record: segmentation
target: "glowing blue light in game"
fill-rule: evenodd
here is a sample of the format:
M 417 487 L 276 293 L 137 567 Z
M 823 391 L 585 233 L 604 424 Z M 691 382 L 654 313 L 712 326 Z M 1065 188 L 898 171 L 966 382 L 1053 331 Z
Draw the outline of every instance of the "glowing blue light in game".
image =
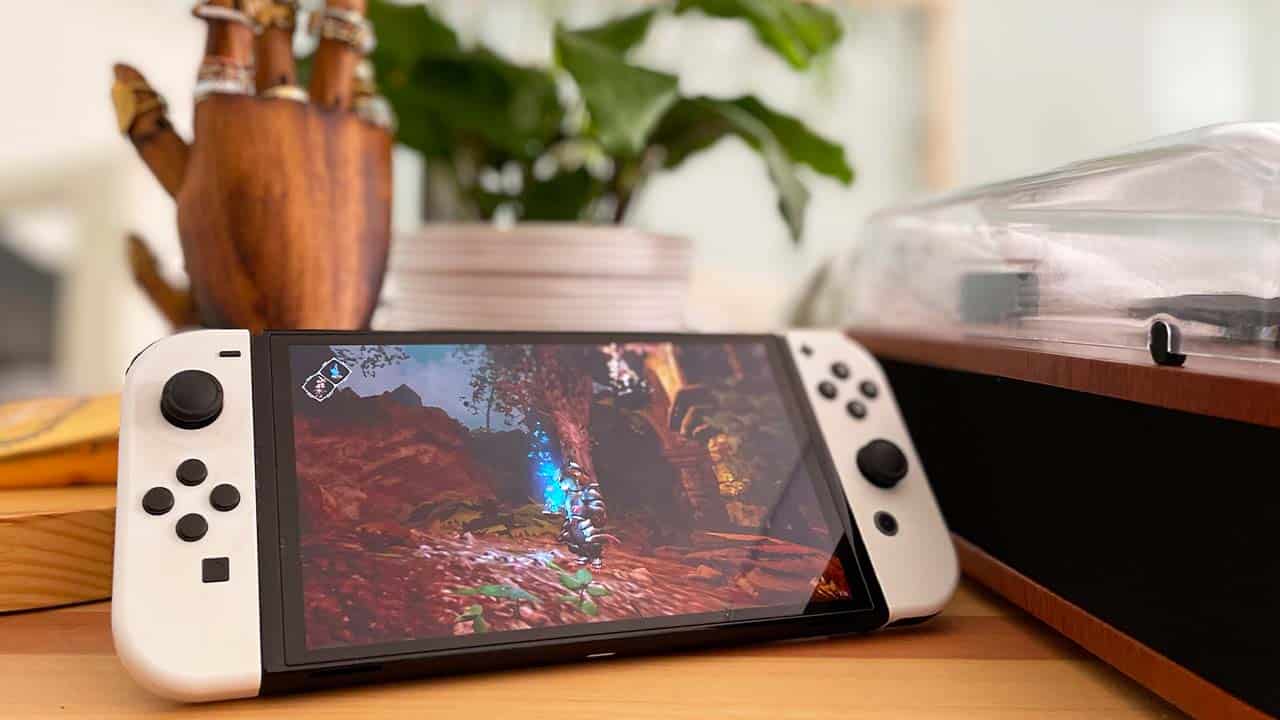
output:
M 528 456 L 531 461 L 534 488 L 542 497 L 544 512 L 561 514 L 568 498 L 559 485 L 560 471 L 560 463 L 554 452 L 550 437 L 538 421 L 531 433 L 531 448 Z

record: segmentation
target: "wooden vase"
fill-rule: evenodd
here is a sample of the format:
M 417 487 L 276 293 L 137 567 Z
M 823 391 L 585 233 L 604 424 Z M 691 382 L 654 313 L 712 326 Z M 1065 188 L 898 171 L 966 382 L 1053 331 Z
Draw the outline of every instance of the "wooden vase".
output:
M 178 224 L 192 298 L 201 323 L 206 326 L 247 328 L 256 331 L 273 328 L 360 329 L 368 326 L 383 283 L 390 235 L 391 135 L 350 113 L 325 109 L 313 104 L 240 95 L 212 95 L 197 104 L 194 116 L 195 137 L 178 199 Z

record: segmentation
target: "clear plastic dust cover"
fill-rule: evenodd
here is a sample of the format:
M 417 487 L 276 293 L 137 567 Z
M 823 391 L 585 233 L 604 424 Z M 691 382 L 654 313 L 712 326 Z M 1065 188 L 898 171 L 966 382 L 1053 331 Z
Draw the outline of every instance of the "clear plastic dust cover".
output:
M 835 261 L 816 300 L 817 320 L 856 327 L 919 334 L 1027 340 L 1147 349 L 1153 327 L 1167 326 L 1180 353 L 1280 363 L 1280 123 L 1243 123 L 1213 126 L 1148 142 L 1105 157 L 1074 163 L 1046 173 L 970 189 L 878 213 L 867 222 L 853 250 Z

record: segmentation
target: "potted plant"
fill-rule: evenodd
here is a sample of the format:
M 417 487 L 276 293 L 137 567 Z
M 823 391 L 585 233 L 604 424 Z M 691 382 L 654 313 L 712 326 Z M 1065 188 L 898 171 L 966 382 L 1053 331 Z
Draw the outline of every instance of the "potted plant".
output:
M 398 142 L 421 153 L 425 161 L 424 229 L 394 241 L 389 284 L 394 295 L 377 322 L 384 327 L 522 327 L 547 329 L 666 328 L 680 324 L 691 255 L 688 241 L 621 228 L 636 197 L 656 174 L 674 168 L 728 136 L 738 136 L 757 152 L 777 192 L 778 206 L 793 240 L 802 237 L 808 193 L 796 170 L 801 165 L 848 185 L 854 176 L 842 147 L 754 97 L 720 98 L 682 95 L 675 76 L 637 65 L 629 57 L 659 15 L 697 13 L 749 22 L 760 42 L 800 73 L 839 41 L 843 31 L 830 10 L 790 0 L 680 0 L 657 4 L 591 28 L 554 28 L 554 63 L 547 68 L 518 65 L 481 46 L 465 47 L 456 32 L 425 6 L 369 0 L 368 13 L 379 41 L 371 57 L 381 89 L 398 117 Z

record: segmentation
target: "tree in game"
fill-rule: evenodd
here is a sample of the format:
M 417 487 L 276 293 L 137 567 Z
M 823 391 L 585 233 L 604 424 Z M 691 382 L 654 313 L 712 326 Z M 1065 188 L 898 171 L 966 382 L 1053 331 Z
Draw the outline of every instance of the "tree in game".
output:
M 593 378 L 606 374 L 606 358 L 598 347 L 587 345 L 487 345 L 460 347 L 458 355 L 473 366 L 469 395 L 463 398 L 465 405 L 474 412 L 484 411 L 488 428 L 493 414 L 522 418 L 527 430 L 532 430 L 538 420 L 555 430 L 564 459 L 576 462 L 590 477 L 595 475 L 591 455 L 591 440 L 588 427 L 593 395 Z
M 401 346 L 385 345 L 361 345 L 359 346 L 336 346 L 332 348 L 334 355 L 349 366 L 359 370 L 364 377 L 371 378 L 375 376 L 380 369 L 395 365 L 409 358 L 408 352 Z

